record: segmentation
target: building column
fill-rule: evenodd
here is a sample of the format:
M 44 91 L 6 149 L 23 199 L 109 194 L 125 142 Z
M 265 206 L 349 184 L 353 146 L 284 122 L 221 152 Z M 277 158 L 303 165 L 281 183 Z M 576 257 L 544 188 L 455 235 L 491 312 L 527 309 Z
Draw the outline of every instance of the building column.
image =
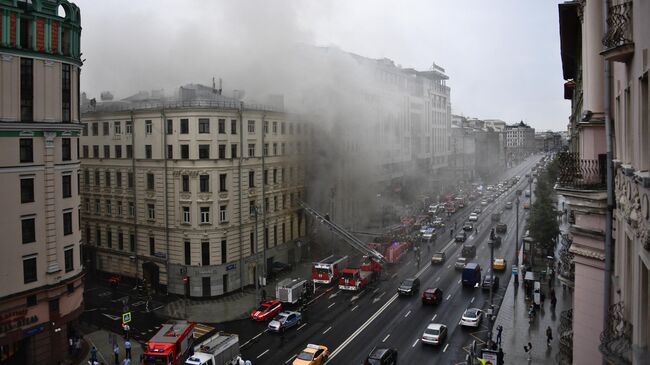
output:
M 603 6 L 601 1 L 591 0 L 584 1 L 583 29 L 582 36 L 583 94 L 583 110 L 589 110 L 593 112 L 603 112 L 604 73 L 604 64 L 603 59 L 600 53 L 602 50 L 602 38 L 604 34 L 602 10 Z
M 43 156 L 45 168 L 44 173 L 45 217 L 46 251 L 47 273 L 54 274 L 61 271 L 57 256 L 57 209 L 55 191 L 56 177 L 54 169 L 56 132 L 48 131 L 44 131 L 44 145 Z

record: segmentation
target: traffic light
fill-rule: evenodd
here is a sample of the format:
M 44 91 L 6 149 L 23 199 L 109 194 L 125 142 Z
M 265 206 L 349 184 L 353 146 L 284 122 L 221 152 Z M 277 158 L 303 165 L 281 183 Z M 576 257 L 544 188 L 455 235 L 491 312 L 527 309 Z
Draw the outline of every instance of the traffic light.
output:
M 491 240 L 495 240 L 495 230 L 496 229 L 492 228 L 490 234 L 490 238 Z

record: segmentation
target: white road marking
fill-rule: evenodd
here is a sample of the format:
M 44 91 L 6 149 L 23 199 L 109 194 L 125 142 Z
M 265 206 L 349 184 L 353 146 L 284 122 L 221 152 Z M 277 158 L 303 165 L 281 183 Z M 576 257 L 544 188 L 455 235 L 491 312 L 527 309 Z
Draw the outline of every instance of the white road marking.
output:
M 353 311 L 357 309 L 359 305 L 357 305 L 350 310 Z
M 449 270 L 451 268 L 451 264 L 450 263 L 447 267 Z
M 446 299 L 447 300 L 449 300 L 451 298 L 451 294 L 449 294 Z
M 412 347 L 415 347 L 419 341 L 419 339 L 418 339 L 413 343 Z
M 340 290 L 338 290 L 338 291 L 332 294 L 327 298 L 330 299 L 331 299 L 337 296 L 340 292 Z
M 436 313 L 432 318 L 432 322 L 433 321 L 436 319 L 437 315 Z
M 444 352 L 446 352 L 447 348 L 448 348 L 449 344 L 447 343 L 444 348 L 443 351 Z
M 472 303 L 473 303 L 475 299 L 475 297 L 472 297 L 471 301 L 469 302 Z
M 440 279 L 440 277 L 437 277 L 436 280 L 437 283 Z
M 459 279 L 458 282 L 458 284 L 460 284 L 462 279 Z
M 114 321 L 115 321 L 119 319 L 121 318 L 119 316 L 109 315 L 111 314 L 101 313 L 105 316 Z
M 405 315 L 404 317 L 406 318 L 407 317 L 411 314 L 411 310 L 409 310 Z
M 392 275 L 391 278 L 393 278 L 397 277 L 397 273 L 396 273 Z
M 297 356 L 295 355 L 294 355 L 286 361 L 285 360 L 285 364 L 287 364 L 291 361 Z
M 303 323 L 302 325 L 297 328 L 297 331 L 301 329 L 302 328 L 307 325 L 307 323 Z
M 337 303 L 334 302 L 332 303 L 327 307 L 328 309 L 335 305 Z
M 387 336 L 382 340 L 382 342 L 386 342 L 386 341 L 390 336 L 390 334 L 385 335 Z
M 240 348 L 242 348 L 244 347 L 252 341 L 256 339 L 262 335 L 263 334 L 269 331 L 267 330 L 269 329 L 265 329 L 265 330 L 259 333 L 255 336 L 246 342 L 241 345 L 240 344 Z
M 257 360 L 258 359 L 265 355 L 265 354 L 269 352 L 269 349 L 267 349 L 259 355 L 257 356 Z
M 332 329 L 332 326 L 328 327 L 322 334 L 326 334 L 328 332 Z

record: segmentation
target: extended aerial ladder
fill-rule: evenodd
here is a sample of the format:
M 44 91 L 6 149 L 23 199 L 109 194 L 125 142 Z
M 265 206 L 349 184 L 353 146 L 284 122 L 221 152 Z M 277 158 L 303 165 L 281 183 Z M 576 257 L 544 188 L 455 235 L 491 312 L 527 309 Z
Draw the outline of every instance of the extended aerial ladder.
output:
M 377 251 L 369 247 L 357 238 L 342 227 L 332 221 L 328 215 L 324 215 L 312 208 L 302 200 L 298 203 L 305 211 L 316 218 L 321 224 L 325 224 L 330 230 L 347 243 L 362 254 L 379 263 L 384 264 L 386 263 L 384 256 Z

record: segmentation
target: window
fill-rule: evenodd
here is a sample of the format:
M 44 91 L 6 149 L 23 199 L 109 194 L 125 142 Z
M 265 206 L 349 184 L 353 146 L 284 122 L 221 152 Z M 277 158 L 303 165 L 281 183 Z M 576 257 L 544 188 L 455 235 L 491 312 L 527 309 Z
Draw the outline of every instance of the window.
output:
M 189 241 L 185 241 L 184 244 L 184 261 L 185 265 L 191 265 L 191 244 Z
M 273 143 L 273 154 L 274 156 L 278 155 L 278 147 L 277 143 Z
M 210 132 L 210 120 L 207 118 L 199 118 L 198 122 L 199 124 L 199 133 L 202 134 L 209 134 Z
M 248 123 L 248 133 L 250 134 L 254 134 L 255 132 L 255 121 L 253 120 L 249 120 Z
M 149 254 L 152 256 L 156 255 L 155 254 L 155 238 L 153 237 L 149 237 Z
M 264 170 L 263 175 L 263 183 L 264 185 L 268 185 L 268 170 Z
M 264 121 L 263 123 L 264 127 L 264 134 L 268 134 L 269 132 L 269 123 L 268 121 Z
M 263 154 L 264 156 L 268 156 L 269 152 L 269 144 L 267 143 L 266 142 L 263 146 Z
M 117 121 L 115 122 L 114 123 L 114 134 L 117 135 L 121 135 L 121 122 Z
M 265 197 L 264 200 L 264 211 L 267 212 L 268 212 L 269 208 L 269 202 L 268 197 Z
M 222 192 L 227 192 L 227 174 L 220 174 L 219 177 L 219 191 Z
M 33 121 L 33 71 L 33 60 L 29 58 L 21 58 L 20 90 L 21 122 L 29 122 Z M 29 23 L 26 20 L 25 23 Z
M 35 232 L 35 217 L 30 217 L 21 219 L 22 237 L 22 242 L 23 244 L 35 242 L 36 241 Z
M 173 145 L 169 144 L 168 146 L 167 144 L 167 151 L 166 155 L 167 159 L 173 159 Z
M 171 119 L 167 119 L 166 124 L 166 134 L 171 135 L 169 134 L 173 134 L 173 120 Z
M 89 186 L 90 184 L 90 175 L 89 170 L 85 169 L 84 172 L 84 182 L 85 186 Z
M 200 192 L 204 193 L 206 192 L 210 192 L 210 188 L 209 175 L 200 175 Z
M 185 206 L 183 207 L 182 208 L 182 222 L 185 224 L 190 224 L 190 208 Z
M 274 184 L 277 183 L 277 169 L 273 169 L 273 182 Z
M 110 126 L 109 122 L 103 122 L 102 125 L 103 131 L 103 135 L 105 136 L 109 135 L 109 132 Z
M 145 134 L 152 134 L 152 121 L 150 120 L 145 120 Z
M 112 201 L 109 199 L 107 199 L 106 202 L 106 213 L 107 215 L 111 215 L 112 213 Z
M 94 136 L 98 136 L 98 123 L 94 122 L 96 123 L 92 123 L 92 135 Z
M 72 196 L 71 186 L 72 182 L 72 178 L 71 175 L 63 175 L 62 178 L 62 190 L 63 198 L 68 198 Z
M 206 266 L 210 265 L 210 257 L 209 242 L 201 242 L 201 265 Z
M 122 158 L 122 146 L 120 145 L 116 145 L 114 146 L 115 150 L 115 158 L 119 158 L 118 159 Z
M 255 241 L 254 232 L 250 232 L 250 239 L 249 237 L 250 245 L 250 253 L 253 254 L 255 253 Z
M 30 138 L 21 138 L 19 142 L 19 148 L 20 162 L 23 163 L 28 163 L 33 162 L 33 140 Z
M 97 225 L 96 224 L 95 238 L 95 242 L 96 246 L 101 246 L 101 230 L 99 226 Z
M 147 173 L 147 189 L 150 190 L 154 190 L 154 174 L 152 173 Z
M 103 157 L 106 159 L 110 158 L 110 146 L 108 145 L 104 145 L 103 148 Z
M 71 139 L 69 138 L 62 138 L 62 161 L 70 161 L 71 159 Z
M 125 124 L 125 134 L 130 135 L 132 134 L 132 122 L 130 121 L 126 121 Z
M 93 145 L 93 158 L 99 158 L 99 146 L 97 145 Z
M 122 231 L 118 231 L 118 248 L 119 250 L 123 250 L 124 248 L 124 235 Z
M 275 134 L 277 134 L 277 122 L 273 122 L 272 125 L 272 132 Z
M 210 207 L 200 207 L 200 223 L 210 223 Z
M 129 247 L 131 252 L 135 252 L 135 247 L 136 241 L 135 236 L 134 234 L 130 234 L 129 237 Z
M 285 123 L 283 122 L 281 122 L 281 134 L 284 135 L 285 133 Z
M 153 220 L 155 219 L 155 205 L 153 204 L 147 204 L 148 215 L 148 219 Z
M 89 158 L 89 149 L 88 145 L 83 145 L 82 150 L 82 154 L 83 158 Z
M 21 203 L 29 203 L 34 202 L 35 198 L 34 197 L 34 178 L 20 178 L 21 199 Z
M 277 211 L 278 209 L 278 197 L 276 196 L 273 197 L 274 203 L 274 211 Z
M 135 207 L 134 202 L 130 202 L 128 203 L 129 209 L 129 217 L 134 217 L 135 213 Z
M 210 157 L 210 145 L 208 144 L 200 144 L 198 148 L 199 159 L 209 159 Z
M 72 234 L 73 230 L 72 223 L 72 213 L 71 211 L 69 212 L 64 212 L 63 215 L 63 231 L 64 235 L 68 235 Z
M 231 144 L 231 157 L 232 159 L 236 159 L 238 155 L 237 152 L 238 148 L 237 144 Z
M 73 249 L 72 247 L 65 250 L 64 253 L 65 271 L 66 273 L 74 270 Z
M 224 144 L 219 144 L 218 149 L 218 158 L 221 159 L 225 159 L 226 157 L 226 145 Z
M 283 243 L 286 242 L 286 229 L 284 221 L 282 224 L 282 241 Z
M 267 250 L 269 247 L 269 239 L 268 228 L 264 228 L 264 238 L 263 236 L 264 241 L 264 245 Z
M 116 186 L 118 187 L 122 187 L 122 172 L 120 171 L 116 171 Z
M 221 134 L 225 134 L 226 132 L 225 123 L 225 119 L 218 119 L 218 133 Z
M 282 168 L 281 171 L 281 182 L 284 183 L 285 181 L 285 168 Z
M 221 243 L 221 263 L 223 264 L 227 262 L 227 242 L 226 240 L 222 240 Z
M 293 125 L 292 123 L 289 123 L 289 134 L 293 135 L 294 130 Z
M 227 206 L 223 205 L 221 207 L 220 205 L 219 217 L 219 221 L 222 223 L 227 222 L 227 216 L 226 214 L 227 210 Z
M 230 122 L 230 134 L 237 134 L 237 119 L 231 119 Z
M 112 248 L 112 231 L 110 227 L 108 227 L 106 233 L 107 238 L 106 243 L 107 241 L 107 247 Z
M 255 144 L 249 144 L 248 147 L 248 157 L 254 157 L 255 155 Z
M 251 215 L 255 215 L 256 213 L 256 211 L 255 200 L 251 200 L 250 202 L 249 200 L 249 214 Z
M 132 172 L 128 172 L 127 175 L 127 183 L 129 188 L 133 188 L 134 184 L 134 176 Z
M 255 172 L 253 171 L 249 171 L 248 176 L 248 182 L 249 188 L 251 188 L 255 187 L 254 181 L 255 177 Z
M 123 205 L 121 200 L 118 200 L 117 203 L 117 214 L 118 216 L 122 216 L 123 214 Z
M 98 215 L 100 214 L 101 210 L 100 204 L 100 200 L 99 199 L 95 199 L 95 214 Z
M 182 186 L 181 188 L 183 192 L 188 192 L 190 191 L 189 184 L 189 175 L 182 175 L 181 178 L 182 182 Z
M 147 159 L 151 159 L 152 157 L 152 146 L 150 145 L 145 145 L 145 158 Z
M 126 158 L 130 159 L 131 158 L 133 157 L 133 146 L 131 145 L 127 145 L 126 148 Z
M 180 134 L 188 134 L 189 132 L 189 119 L 180 119 Z
M 281 155 L 285 155 L 286 153 L 286 146 L 284 142 L 282 143 L 281 144 Z
M 111 185 L 111 172 L 109 171 L 105 171 L 105 186 L 110 187 Z
M 180 145 L 181 155 L 181 159 L 189 159 L 189 145 L 185 144 L 181 144 L 183 145 Z
M 24 284 L 31 283 L 37 281 L 37 264 L 36 257 L 32 257 L 28 258 L 23 258 L 23 268 Z

